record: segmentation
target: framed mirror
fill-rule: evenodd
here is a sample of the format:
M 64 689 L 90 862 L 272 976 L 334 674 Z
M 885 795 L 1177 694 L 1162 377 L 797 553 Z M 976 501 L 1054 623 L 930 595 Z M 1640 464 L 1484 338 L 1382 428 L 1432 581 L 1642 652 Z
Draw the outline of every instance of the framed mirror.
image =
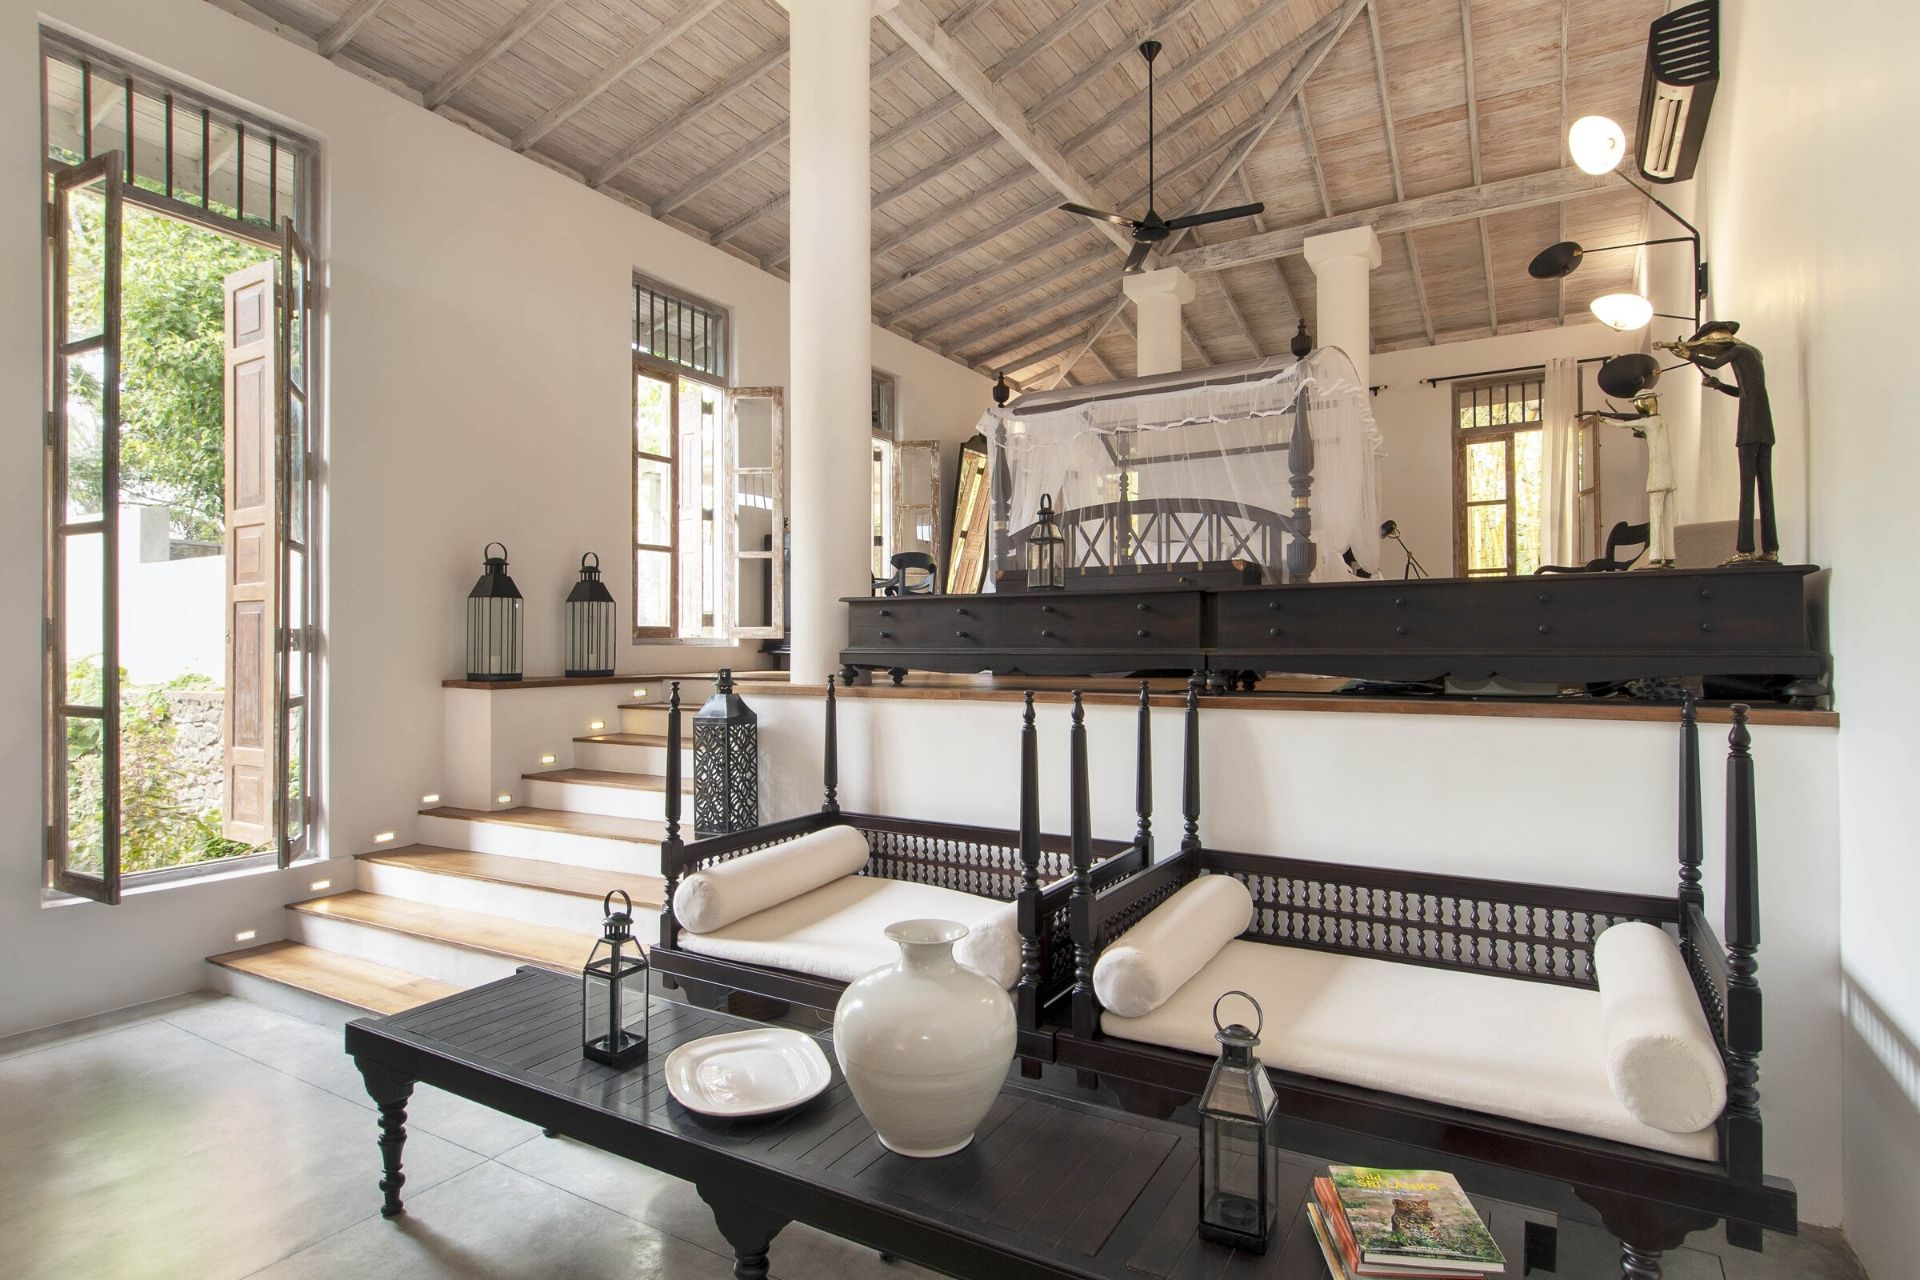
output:
M 991 503 L 987 441 L 983 434 L 977 434 L 962 445 L 951 520 L 952 536 L 948 556 L 947 593 L 979 593 L 983 587 L 988 550 L 988 538 Z
M 892 486 L 893 490 L 891 552 L 922 551 L 938 559 L 942 551 L 941 506 L 941 443 L 936 441 L 905 441 L 894 446 Z

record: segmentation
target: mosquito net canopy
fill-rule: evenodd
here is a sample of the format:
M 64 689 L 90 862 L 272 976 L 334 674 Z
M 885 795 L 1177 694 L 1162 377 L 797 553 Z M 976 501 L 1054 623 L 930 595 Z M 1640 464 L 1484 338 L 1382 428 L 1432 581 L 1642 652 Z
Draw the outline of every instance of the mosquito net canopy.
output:
M 1379 562 L 1377 475 L 1380 437 L 1350 358 L 1337 348 L 1321 348 L 1303 360 L 1278 359 L 1024 395 L 1011 405 L 990 410 L 981 423 L 1008 516 L 1003 531 L 996 527 L 996 565 L 1015 567 L 1044 493 L 1052 497 L 1072 568 L 1170 568 L 1237 559 L 1259 564 L 1264 582 L 1288 580 L 1288 544 L 1307 538 L 1315 548 L 1310 579 L 1321 582 L 1354 576 L 1342 553 L 1371 573 Z

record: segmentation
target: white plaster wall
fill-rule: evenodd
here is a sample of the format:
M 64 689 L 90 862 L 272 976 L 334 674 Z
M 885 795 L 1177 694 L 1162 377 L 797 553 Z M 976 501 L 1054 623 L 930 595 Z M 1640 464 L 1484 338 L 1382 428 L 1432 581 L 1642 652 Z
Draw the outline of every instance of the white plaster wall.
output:
M 0 173 L 0 277 L 9 283 L 0 312 L 0 545 L 0 597 L 20 604 L 40 598 L 41 236 L 37 25 L 44 19 L 294 126 L 321 142 L 324 390 L 320 434 L 324 566 L 321 796 L 323 848 L 341 857 L 368 848 L 373 831 L 406 828 L 422 794 L 440 789 L 444 716 L 439 681 L 462 670 L 461 604 L 488 539 L 504 540 L 528 604 L 528 670 L 558 667 L 558 606 L 584 549 L 624 567 L 629 540 L 630 274 L 636 269 L 733 308 L 739 384 L 784 385 L 788 344 L 787 288 L 780 280 L 494 145 L 201 0 L 0 0 Z M 40 872 L 39 622 L 31 606 L 0 611 L 0 923 L 8 965 L 0 1034 L 198 986 L 201 956 L 230 946 L 241 921 L 260 921 L 261 941 L 278 935 L 278 905 L 303 885 L 299 873 L 164 890 L 110 910 L 91 906 L 42 911 L 36 891 Z M 988 401 L 986 380 L 891 334 L 873 333 L 874 362 L 899 376 L 906 435 L 962 440 Z M 628 649 L 622 667 L 638 671 L 703 669 L 752 659 L 732 649 L 653 646 Z M 623 568 L 609 574 L 625 624 L 631 594 Z
M 1920 962 L 1910 911 L 1920 896 L 1920 842 L 1912 816 L 1913 727 L 1920 712 L 1911 658 L 1920 605 L 1905 534 L 1920 449 L 1910 418 L 1915 297 L 1920 294 L 1920 265 L 1907 250 L 1920 183 L 1911 159 L 1920 113 L 1911 52 L 1920 42 L 1920 9 L 1901 0 L 1862 0 L 1846 6 L 1845 23 L 1808 23 L 1803 9 L 1775 0 L 1724 5 L 1723 76 L 1692 197 L 1714 272 L 1710 314 L 1735 320 L 1765 355 L 1779 442 L 1774 461 L 1785 556 L 1803 554 L 1833 568 L 1831 623 L 1839 711 L 1837 865 L 1843 991 L 1846 1002 L 1843 1139 L 1848 1234 L 1875 1280 L 1911 1275 L 1920 1250 L 1920 1216 L 1913 1212 L 1920 1161 Z M 1735 496 L 1728 399 L 1707 393 L 1701 424 L 1700 504 L 1730 507 Z
M 1658 893 L 1676 886 L 1677 727 L 1660 723 L 1215 709 L 1202 712 L 1202 836 L 1215 847 L 1468 875 Z M 1832 844 L 1839 817 L 1833 729 L 1760 726 L 1753 731 L 1760 792 L 1765 1040 L 1760 1069 L 1770 1171 L 1796 1181 L 1803 1220 L 1832 1225 L 1841 1222 L 1841 1066 L 1840 881 Z M 839 701 L 841 801 L 846 808 L 1004 827 L 1017 825 L 1019 704 L 846 698 Z M 818 699 L 762 695 L 746 691 L 760 718 L 763 756 L 782 762 L 762 806 L 769 819 L 818 808 L 821 719 Z M 1127 838 L 1134 829 L 1134 711 L 1102 704 L 1086 709 L 1095 834 Z M 1702 726 L 1708 912 L 1717 921 L 1722 910 L 1725 725 Z M 1154 825 L 1164 848 L 1178 840 L 1181 822 L 1180 711 L 1154 712 Z M 1039 707 L 1041 819 L 1047 831 L 1067 829 L 1068 711 L 1064 705 Z
M 1371 383 L 1384 386 L 1371 403 L 1385 443 L 1381 472 L 1381 515 L 1396 520 L 1408 545 L 1431 574 L 1444 577 L 1453 571 L 1454 533 L 1453 500 L 1453 385 L 1428 386 L 1422 378 L 1543 364 L 1548 358 L 1606 356 L 1640 350 L 1640 334 L 1621 334 L 1593 322 L 1567 327 L 1377 354 L 1372 357 Z M 1601 432 L 1601 539 L 1616 521 L 1640 522 L 1646 518 L 1645 445 L 1623 429 L 1603 428 Z M 1382 571 L 1394 577 L 1405 561 L 1397 544 L 1382 543 Z M 1593 377 L 1597 366 L 1582 366 L 1588 408 L 1605 406 Z

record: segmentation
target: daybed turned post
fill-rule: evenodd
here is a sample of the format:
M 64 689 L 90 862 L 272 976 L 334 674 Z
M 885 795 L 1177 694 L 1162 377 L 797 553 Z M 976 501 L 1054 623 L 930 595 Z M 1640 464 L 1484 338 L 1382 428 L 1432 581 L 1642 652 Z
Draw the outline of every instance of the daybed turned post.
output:
M 837 725 L 835 677 L 829 673 L 826 681 L 823 776 L 824 790 L 823 812 L 833 814 L 841 812 L 837 796 Z
M 1683 703 L 1679 784 L 1679 896 L 1683 930 L 1687 924 L 1689 907 L 1705 908 L 1701 869 L 1704 843 L 1697 710 L 1693 696 L 1688 692 Z
M 1072 1004 L 1075 1033 L 1091 1037 L 1095 1032 L 1095 1011 L 1092 999 L 1092 973 L 1094 958 L 1091 825 L 1087 769 L 1087 752 L 1082 695 L 1077 689 L 1072 696 L 1070 743 L 1070 840 L 1073 875 L 1070 903 L 1071 929 L 1075 952 Z
M 1762 1130 L 1758 1104 L 1758 1055 L 1762 1046 L 1762 998 L 1757 976 L 1760 931 L 1755 781 L 1747 705 L 1734 705 L 1726 781 L 1727 831 L 1725 928 L 1727 933 L 1726 1051 L 1728 1063 L 1728 1101 L 1725 1113 L 1728 1170 L 1741 1181 L 1757 1183 L 1762 1179 Z
M 1136 804 L 1137 822 L 1135 842 L 1145 860 L 1151 861 L 1152 764 L 1150 718 L 1149 682 L 1142 679 L 1139 694 L 1136 763 Z
M 1313 439 L 1308 418 L 1309 386 L 1304 381 L 1295 397 L 1293 430 L 1288 447 L 1289 482 L 1293 503 L 1289 528 L 1290 538 L 1285 555 L 1286 578 L 1290 581 L 1309 580 L 1316 565 L 1317 551 L 1313 541 L 1310 498 L 1315 460 Z
M 683 843 L 680 834 L 681 796 L 681 716 L 679 682 L 672 680 L 666 716 L 666 753 L 664 779 L 664 809 L 665 835 L 661 845 L 660 863 L 663 880 L 663 898 L 658 936 L 660 942 L 671 948 L 678 943 L 678 925 L 673 912 L 672 899 L 680 877 Z
M 1038 1028 L 1042 979 L 1039 937 L 1044 926 L 1041 916 L 1041 893 L 1039 879 L 1039 832 L 1037 770 L 1037 741 L 1033 691 L 1025 692 L 1021 745 L 1021 797 L 1019 823 L 1020 884 L 1017 909 L 1021 943 L 1021 968 L 1015 996 L 1018 1025 L 1024 1028 Z
M 1183 808 L 1184 828 L 1180 846 L 1182 852 L 1198 851 L 1200 844 L 1198 825 L 1200 808 L 1199 735 L 1199 676 L 1189 677 L 1183 731 Z

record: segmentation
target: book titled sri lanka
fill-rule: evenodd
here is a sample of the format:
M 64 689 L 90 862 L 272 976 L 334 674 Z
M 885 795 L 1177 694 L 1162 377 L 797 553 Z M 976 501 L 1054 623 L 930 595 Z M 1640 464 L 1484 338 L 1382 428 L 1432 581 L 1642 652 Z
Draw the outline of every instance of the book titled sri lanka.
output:
M 1431 1269 L 1421 1265 L 1362 1263 L 1333 1183 L 1329 1177 L 1318 1177 L 1314 1179 L 1314 1197 L 1307 1206 L 1317 1237 L 1324 1231 L 1331 1239 L 1333 1251 L 1339 1256 L 1341 1266 L 1337 1269 L 1330 1268 L 1335 1280 L 1484 1280 L 1485 1273 Z
M 1488 1275 L 1505 1273 L 1505 1261 L 1493 1238 L 1456 1179 L 1445 1171 L 1371 1168 L 1335 1165 L 1328 1172 L 1340 1213 L 1335 1232 L 1351 1238 L 1359 1264 Z

